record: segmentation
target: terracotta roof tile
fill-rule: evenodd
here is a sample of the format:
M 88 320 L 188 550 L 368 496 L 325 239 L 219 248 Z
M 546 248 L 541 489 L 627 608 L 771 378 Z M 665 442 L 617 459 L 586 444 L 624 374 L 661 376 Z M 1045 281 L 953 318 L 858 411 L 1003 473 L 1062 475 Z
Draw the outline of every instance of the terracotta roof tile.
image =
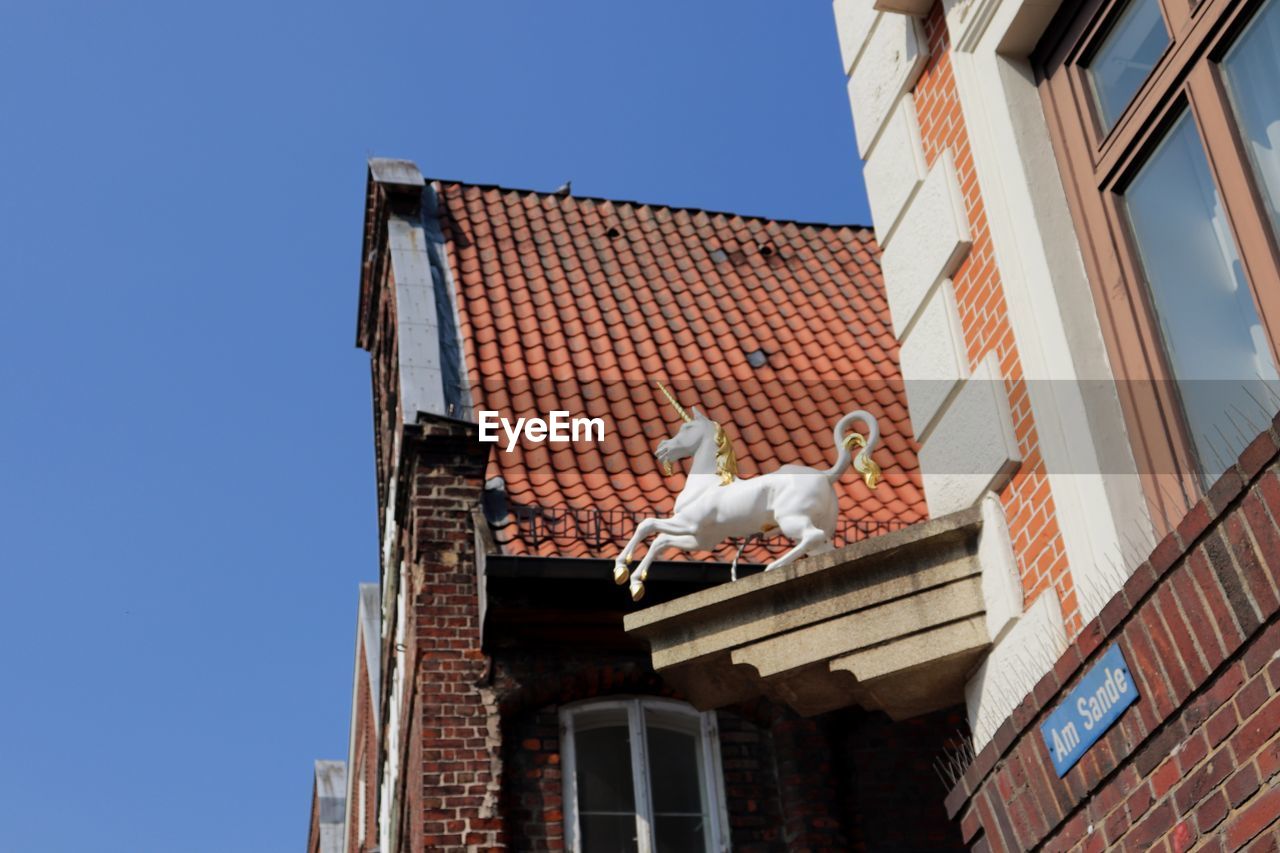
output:
M 652 378 L 668 381 L 680 398 L 726 426 L 746 477 L 791 461 L 826 468 L 833 456 L 831 427 L 840 414 L 865 407 L 879 418 L 883 439 L 875 454 L 886 481 L 872 493 L 852 471 L 838 484 L 843 516 L 857 523 L 906 525 L 927 515 L 878 262 L 879 250 L 867 229 L 770 221 L 736 215 L 442 182 L 438 186 L 472 399 L 478 409 L 497 409 L 507 417 L 539 416 L 554 408 L 606 420 L 606 442 L 565 446 L 525 443 L 513 452 L 493 451 L 487 475 L 505 480 L 511 523 L 494 530 L 507 553 L 611 558 L 617 551 L 567 521 L 575 511 L 629 534 L 633 516 L 669 512 L 684 477 L 662 477 L 652 447 L 678 427 L 679 419 L 654 393 Z M 742 559 L 760 561 L 772 558 L 768 548 L 752 546 Z M 746 357 L 763 349 L 768 362 L 754 369 Z M 736 547 L 725 544 L 714 557 L 732 560 Z M 537 514 L 539 525 L 521 522 Z

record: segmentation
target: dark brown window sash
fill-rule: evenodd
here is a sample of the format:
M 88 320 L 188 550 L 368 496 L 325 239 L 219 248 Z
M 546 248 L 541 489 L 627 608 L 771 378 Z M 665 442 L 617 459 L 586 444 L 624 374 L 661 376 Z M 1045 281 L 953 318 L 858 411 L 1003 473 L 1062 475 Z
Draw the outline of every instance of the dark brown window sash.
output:
M 1052 139 L 1108 349 L 1144 487 L 1157 527 L 1175 521 L 1202 490 L 1193 448 L 1121 195 L 1175 121 L 1189 109 L 1195 122 L 1250 288 L 1274 355 L 1280 350 L 1280 258 L 1217 63 L 1263 2 L 1254 0 L 1159 0 L 1171 43 L 1110 131 L 1104 131 L 1085 68 L 1126 4 L 1120 0 L 1088 0 L 1064 5 L 1032 56 Z

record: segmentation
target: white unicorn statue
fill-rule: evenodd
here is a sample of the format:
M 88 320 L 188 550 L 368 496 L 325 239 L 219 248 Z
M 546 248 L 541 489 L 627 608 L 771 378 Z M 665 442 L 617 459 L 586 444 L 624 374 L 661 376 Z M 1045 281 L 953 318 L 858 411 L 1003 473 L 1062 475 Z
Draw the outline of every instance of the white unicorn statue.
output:
M 880 436 L 875 418 L 861 409 L 843 416 L 833 428 L 837 457 L 834 464 L 825 471 L 798 465 L 785 465 L 775 471 L 753 478 L 739 479 L 735 454 L 723 427 L 707 418 L 695 406 L 691 415 L 660 382 L 656 384 L 684 421 L 677 433 L 659 444 L 655 454 L 668 477 L 672 472 L 671 462 L 692 456 L 691 466 L 671 517 L 640 520 L 632 537 L 614 563 L 613 576 L 618 585 L 630 583 L 631 598 L 640 601 L 651 563 L 670 548 L 710 551 L 727 538 L 741 538 L 778 530 L 796 544 L 791 550 L 766 566 L 766 570 L 781 568 L 804 556 L 831 551 L 839 508 L 834 483 L 852 463 L 871 489 L 881 480 L 880 470 L 870 455 Z M 634 574 L 629 568 L 632 553 L 644 540 L 657 533 Z M 845 430 L 856 420 L 867 427 L 867 436 Z M 851 455 L 852 447 L 860 448 L 856 456 Z

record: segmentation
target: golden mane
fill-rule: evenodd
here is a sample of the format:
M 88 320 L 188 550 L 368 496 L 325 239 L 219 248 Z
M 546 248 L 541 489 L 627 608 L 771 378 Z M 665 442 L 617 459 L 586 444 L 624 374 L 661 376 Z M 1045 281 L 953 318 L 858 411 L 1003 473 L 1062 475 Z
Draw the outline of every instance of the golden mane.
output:
M 720 478 L 722 486 L 727 485 L 734 481 L 738 475 L 736 456 L 732 444 L 723 427 L 715 422 L 716 473 Z

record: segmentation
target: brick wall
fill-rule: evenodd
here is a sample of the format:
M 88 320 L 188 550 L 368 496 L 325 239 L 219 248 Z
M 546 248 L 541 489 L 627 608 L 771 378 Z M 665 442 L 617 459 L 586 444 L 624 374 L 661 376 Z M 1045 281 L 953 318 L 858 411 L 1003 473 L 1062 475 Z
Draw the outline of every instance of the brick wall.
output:
M 837 786 L 833 783 L 836 778 L 832 745 L 826 728 L 819 719 L 779 718 L 771 727 L 775 748 L 776 771 L 780 788 L 784 849 L 834 853 L 848 848 L 848 837 L 843 824 Z
M 783 848 L 782 804 L 778 795 L 779 786 L 772 734 L 755 707 L 748 710 L 753 720 L 741 713 L 725 712 L 717 714 L 726 800 L 733 849 L 739 853 L 769 853 Z
M 962 707 L 895 724 L 882 714 L 851 710 L 803 720 L 779 704 L 761 699 L 717 712 L 726 806 L 733 850 L 739 853 L 896 849 L 963 850 L 957 825 L 949 820 L 941 802 L 946 790 L 931 766 L 946 742 L 965 727 Z M 494 653 L 493 682 L 502 716 L 503 746 L 503 787 L 501 805 L 510 850 L 551 851 L 564 849 L 564 833 L 558 709 L 564 703 L 614 695 L 654 695 L 680 699 L 652 672 L 644 655 L 588 655 L 529 649 Z
M 990 352 L 996 353 L 1008 394 L 1014 429 L 1023 461 L 1013 479 L 1000 491 L 1027 601 L 1032 601 L 1051 586 L 1058 593 L 1069 637 L 1077 633 L 1082 624 L 1036 433 L 1030 402 L 998 271 L 951 64 L 949 37 L 941 3 L 937 3 L 924 23 L 930 57 L 913 91 L 926 163 L 930 166 L 947 150 L 952 151 L 972 236 L 972 248 L 952 278 L 970 368 L 975 366 Z
M 564 849 L 564 832 L 558 707 L 550 706 L 504 719 L 504 774 L 502 810 L 512 851 L 554 851 Z M 785 842 L 771 733 L 735 712 L 719 712 L 718 717 L 726 802 L 733 848 L 738 853 L 764 853 L 805 848 L 800 838 Z M 834 781 L 829 775 L 823 778 L 828 789 L 833 789 Z
M 349 823 L 346 829 L 346 850 L 350 853 L 365 853 L 378 845 L 377 814 L 378 747 L 371 700 L 369 673 L 363 646 L 363 631 L 356 645 L 356 695 L 352 710 L 354 734 L 353 747 L 347 770 L 349 782 L 350 798 L 347 809 Z M 362 786 L 364 790 L 363 802 L 364 814 L 364 835 L 360 833 L 361 826 Z
M 1066 849 L 1205 850 L 1276 849 L 1280 842 L 1280 519 L 1280 463 L 1277 440 L 1279 417 L 1160 544 L 1006 721 L 948 797 L 947 809 L 961 821 L 962 835 L 975 850 Z M 1053 770 L 1038 725 L 1112 643 L 1119 643 L 1141 696 L 1061 780 Z
M 564 849 L 563 804 L 558 707 L 563 703 L 609 695 L 665 695 L 660 681 L 642 656 L 595 655 L 585 656 L 554 648 L 499 651 L 495 653 L 492 683 L 502 722 L 503 783 L 501 809 L 513 851 L 551 851 Z
M 549 707 L 525 714 L 521 714 L 504 721 L 504 774 L 502 798 L 502 812 L 512 844 L 511 849 L 518 851 L 552 851 L 564 849 L 562 781 L 559 748 L 559 720 L 556 707 Z
M 941 801 L 947 790 L 933 766 L 948 744 L 968 731 L 963 705 L 896 723 L 883 714 L 851 709 L 833 714 L 829 724 L 834 732 L 841 789 L 841 809 L 853 850 L 964 850 L 957 825 L 949 819 Z
M 648 695 L 679 699 L 652 670 L 645 655 L 601 654 L 587 656 L 551 649 L 494 654 L 494 685 L 502 715 L 504 776 L 501 808 L 512 850 L 551 851 L 564 849 L 562 784 L 560 757 L 559 706 L 566 703 L 616 695 Z M 797 849 L 786 845 L 770 724 L 786 712 L 771 703 L 761 702 L 717 713 L 726 803 L 734 851 L 757 853 Z M 830 774 L 821 777 L 817 761 L 805 765 L 805 757 L 792 757 L 790 763 L 807 768 L 811 786 L 823 785 L 834 792 L 836 782 Z
M 471 509 L 479 503 L 487 448 L 476 440 L 476 426 L 440 418 L 420 424 L 411 440 L 406 429 L 409 492 L 407 496 L 411 606 L 405 641 L 414 689 L 409 710 L 408 760 L 404 765 L 404 831 L 411 850 L 501 849 L 506 845 L 496 801 L 501 779 L 497 707 L 491 690 L 485 687 L 489 663 L 481 648 Z

